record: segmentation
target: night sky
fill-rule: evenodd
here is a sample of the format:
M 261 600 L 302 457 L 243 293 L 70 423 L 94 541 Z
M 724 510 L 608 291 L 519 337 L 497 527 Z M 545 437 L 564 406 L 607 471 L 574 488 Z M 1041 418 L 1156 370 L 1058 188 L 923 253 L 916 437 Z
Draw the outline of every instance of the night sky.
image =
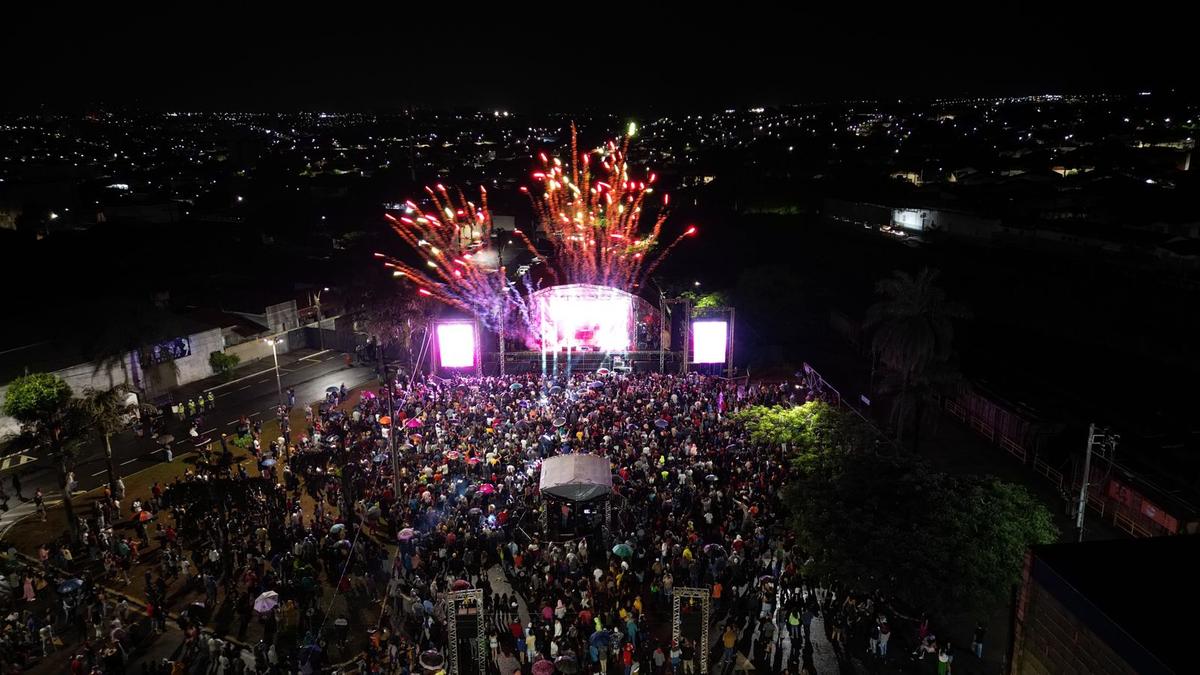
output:
M 1195 30 L 1144 2 L 1108 17 L 1097 3 L 1045 10 L 1046 3 L 957 3 L 934 11 L 924 2 L 882 12 L 863 3 L 832 13 L 757 11 L 752 3 L 690 4 L 676 11 L 643 9 L 648 3 L 557 3 L 541 13 L 474 13 L 464 7 L 442 16 L 415 13 L 331 10 L 334 5 L 288 4 L 273 12 L 239 4 L 180 3 L 179 7 L 127 12 L 122 5 L 105 4 L 106 12 L 66 10 L 19 15 L 4 9 L 5 38 L 0 48 L 6 108 L 128 106 L 173 109 L 390 109 L 412 104 L 514 109 L 592 109 L 628 112 L 821 101 L 829 99 L 1123 91 L 1193 85 L 1188 70 L 1199 56 Z

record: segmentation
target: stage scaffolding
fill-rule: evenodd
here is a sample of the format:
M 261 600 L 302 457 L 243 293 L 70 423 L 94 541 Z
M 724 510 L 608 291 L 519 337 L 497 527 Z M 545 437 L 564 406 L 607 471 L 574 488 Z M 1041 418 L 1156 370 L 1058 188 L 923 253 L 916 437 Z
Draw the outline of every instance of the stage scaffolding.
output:
M 487 673 L 487 658 L 485 625 L 487 621 L 484 612 L 483 594 L 481 589 L 468 589 L 459 591 L 452 591 L 446 594 L 447 637 L 448 649 L 447 659 L 449 675 L 456 675 L 460 674 L 458 635 L 458 612 L 460 608 L 466 609 L 473 606 L 476 611 L 476 620 L 477 634 L 473 650 L 477 666 L 477 673 Z
M 687 587 L 676 587 L 672 591 L 672 641 L 678 645 L 681 638 L 681 600 L 699 600 L 701 604 L 701 636 L 695 652 L 699 660 L 699 673 L 704 674 L 708 673 L 709 649 L 709 632 L 711 609 L 711 589 L 707 588 Z

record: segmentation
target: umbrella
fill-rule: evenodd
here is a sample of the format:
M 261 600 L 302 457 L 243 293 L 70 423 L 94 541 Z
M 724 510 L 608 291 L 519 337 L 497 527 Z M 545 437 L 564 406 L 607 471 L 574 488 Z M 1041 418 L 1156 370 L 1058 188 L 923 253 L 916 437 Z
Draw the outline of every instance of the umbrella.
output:
M 554 418 L 552 423 L 554 427 L 561 427 L 565 425 L 567 421 L 563 416 Z
M 564 673 L 564 675 L 573 675 L 578 672 L 578 663 L 574 657 L 570 656 L 560 656 L 554 661 L 555 665 L 559 672 Z
M 340 532 L 345 529 L 345 523 L 335 523 L 329 530 L 331 534 L 335 534 Z
M 612 553 L 618 557 L 627 558 L 631 556 L 633 552 L 631 547 L 627 544 L 623 543 L 618 543 L 612 549 Z
M 509 385 L 509 389 L 515 391 L 519 390 L 523 388 L 522 384 L 518 382 L 515 382 Z
M 138 518 L 139 522 L 146 522 L 152 519 L 154 515 L 147 511 L 144 510 L 139 512 Z
M 341 547 L 348 547 L 352 545 L 351 541 L 347 539 L 344 539 L 337 542 L 334 546 Z
M 660 429 L 666 429 L 671 423 L 667 420 L 662 418 L 658 418 L 654 423 L 655 426 Z
M 560 394 L 563 390 L 561 386 L 555 385 L 550 388 L 550 394 L 555 395 Z
M 76 578 L 72 578 L 64 581 L 58 587 L 58 593 L 63 594 L 68 594 L 73 593 L 81 588 L 84 583 L 82 579 Z
M 411 539 L 415 536 L 416 532 L 411 528 L 403 528 L 398 534 L 398 539 L 401 541 L 407 541 Z
M 272 467 L 276 465 L 276 459 L 270 458 L 262 461 L 262 467 Z
M 366 514 L 368 518 L 373 520 L 378 519 L 381 515 L 381 509 L 378 504 L 374 504 L 367 510 Z
M 473 516 L 476 516 L 481 515 L 482 511 L 479 507 L 474 507 L 469 510 L 469 514 Z
M 326 388 L 325 392 L 340 392 L 340 388 L 336 386 L 331 386 Z
M 713 556 L 721 556 L 725 555 L 725 549 L 719 544 L 713 543 L 711 544 L 705 545 L 703 549 L 706 554 Z
M 488 495 L 494 493 L 495 489 L 493 485 L 489 483 L 485 483 L 478 488 L 478 493 Z
M 458 460 L 461 456 L 461 453 L 457 451 L 450 451 L 445 454 L 445 458 L 452 461 Z
M 598 649 L 609 644 L 612 638 L 612 633 L 607 630 L 594 631 L 589 639 L 590 645 Z
M 414 429 L 422 427 L 423 423 L 420 419 L 416 418 L 409 418 L 405 423 L 405 427 Z
M 589 383 L 589 388 L 595 389 L 602 388 L 605 384 L 601 381 L 597 380 Z
M 361 393 L 361 397 L 367 399 L 372 399 L 376 398 L 376 394 L 373 392 L 368 390 Z
M 170 434 L 161 434 L 156 439 L 157 443 L 161 445 L 167 445 L 175 441 L 175 437 Z
M 210 612 L 207 606 L 200 602 L 194 602 L 186 607 L 180 614 L 184 615 L 200 623 L 205 623 L 209 616 Z
M 467 461 L 469 465 L 473 466 L 479 464 L 481 460 L 477 457 L 470 457 Z
M 379 422 L 381 425 L 386 426 L 390 425 L 392 421 L 391 417 L 387 415 L 380 416 Z
M 715 482 L 719 479 L 718 478 L 715 474 L 710 474 L 706 475 L 705 480 L 709 482 Z
M 596 371 L 596 375 L 603 376 L 607 375 L 610 373 L 609 369 L 605 368 L 601 368 Z
M 266 613 L 271 611 L 277 606 L 279 601 L 277 592 L 272 591 L 268 591 L 261 594 L 254 602 L 253 606 L 255 610 L 260 613 Z
M 553 662 L 545 658 L 534 663 L 532 667 L 532 671 L 533 675 L 553 675 L 555 670 L 555 666 Z
M 471 583 L 463 579 L 459 579 L 452 582 L 451 589 L 454 591 L 458 591 L 467 590 L 471 588 Z
M 383 453 L 378 453 L 371 458 L 374 463 L 381 463 L 386 459 L 386 455 Z
M 420 666 L 430 672 L 434 672 L 442 669 L 445 662 L 444 657 L 436 650 L 431 649 L 421 654 L 419 658 Z

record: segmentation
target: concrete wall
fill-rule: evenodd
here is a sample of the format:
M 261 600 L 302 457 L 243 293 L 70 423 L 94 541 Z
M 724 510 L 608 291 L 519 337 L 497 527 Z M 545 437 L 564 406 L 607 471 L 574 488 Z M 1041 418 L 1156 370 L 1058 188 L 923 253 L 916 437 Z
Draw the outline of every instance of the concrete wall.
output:
M 88 386 L 101 391 L 123 383 L 135 388 L 143 388 L 149 397 L 159 396 L 177 386 L 200 380 L 213 375 L 208 359 L 212 351 L 221 351 L 225 345 L 221 329 L 216 328 L 188 336 L 191 352 L 189 356 L 143 369 L 136 354 L 131 352 L 121 362 L 100 368 L 93 362 L 77 364 L 57 371 L 53 373 L 69 385 L 76 396 L 81 395 Z M 10 433 L 16 433 L 20 430 L 15 420 L 0 415 L 0 436 Z M 8 386 L 0 387 L 1 403 Z
M 210 354 L 215 351 L 222 351 L 224 347 L 224 339 L 220 328 L 215 328 L 189 336 L 190 352 L 189 356 L 146 368 L 142 385 L 152 395 L 162 394 L 177 386 L 203 379 L 213 374 L 209 361 Z
M 227 347 L 223 350 L 226 354 L 238 356 L 241 363 L 246 363 L 260 359 L 271 357 L 272 353 L 271 346 L 260 339 L 246 341 L 238 344 Z

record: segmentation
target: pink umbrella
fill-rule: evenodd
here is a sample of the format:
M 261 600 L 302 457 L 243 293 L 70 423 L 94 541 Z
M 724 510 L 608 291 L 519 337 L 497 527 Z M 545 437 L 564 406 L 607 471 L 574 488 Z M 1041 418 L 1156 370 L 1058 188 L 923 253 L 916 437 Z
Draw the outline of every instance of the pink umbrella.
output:
M 361 397 L 367 399 L 372 399 L 376 398 L 376 394 L 370 390 L 362 392 Z
M 423 424 L 421 420 L 417 418 L 411 418 L 405 422 L 405 426 L 409 428 L 419 428 L 423 426 Z
M 532 671 L 533 675 L 552 675 L 555 670 L 555 666 L 553 662 L 545 659 L 542 659 L 532 664 Z
M 403 528 L 398 534 L 398 539 L 401 541 L 407 541 L 411 539 L 415 536 L 415 531 L 411 528 Z
M 472 457 L 467 460 L 467 461 L 469 465 L 473 466 L 479 464 L 481 460 L 477 457 Z
M 450 451 L 445 454 L 446 459 L 453 461 L 458 460 L 462 455 L 457 451 Z
M 492 484 L 484 483 L 478 489 L 478 493 L 487 495 L 494 493 L 495 489 Z

